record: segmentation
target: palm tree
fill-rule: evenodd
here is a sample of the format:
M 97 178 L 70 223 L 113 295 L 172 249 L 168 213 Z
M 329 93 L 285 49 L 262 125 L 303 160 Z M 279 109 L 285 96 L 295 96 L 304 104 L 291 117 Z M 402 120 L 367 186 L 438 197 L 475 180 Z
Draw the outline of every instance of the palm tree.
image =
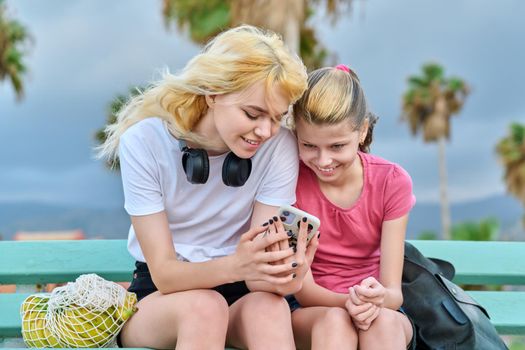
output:
M 523 204 L 525 207 L 525 124 L 513 123 L 510 126 L 510 131 L 508 135 L 500 140 L 496 146 L 496 150 L 505 169 L 504 177 L 507 187 L 508 192 L 517 197 Z M 524 226 L 525 224 L 525 214 L 523 218 Z
M 445 78 L 443 67 L 435 63 L 429 63 L 422 66 L 422 76 L 409 76 L 408 81 L 408 88 L 402 99 L 402 119 L 408 122 L 411 131 L 414 136 L 422 130 L 424 142 L 437 142 L 439 146 L 440 201 L 441 205 L 442 234 L 444 239 L 450 239 L 450 228 L 451 222 L 447 191 L 446 148 L 446 142 L 450 137 L 450 117 L 460 112 L 469 92 L 469 87 L 462 79 L 455 77 Z
M 24 51 L 24 46 L 29 43 L 30 37 L 25 27 L 21 25 L 18 21 L 8 18 L 6 6 L 2 0 L 0 0 L 0 81 L 9 79 L 16 95 L 17 100 L 22 100 L 24 93 L 24 89 L 22 80 L 22 76 L 27 69 L 23 61 Z

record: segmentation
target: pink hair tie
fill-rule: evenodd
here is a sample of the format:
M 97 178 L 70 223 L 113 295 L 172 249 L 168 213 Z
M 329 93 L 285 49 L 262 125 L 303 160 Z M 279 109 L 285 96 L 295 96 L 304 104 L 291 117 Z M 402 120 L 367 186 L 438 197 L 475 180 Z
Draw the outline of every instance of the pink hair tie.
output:
M 350 73 L 350 68 L 347 66 L 343 64 L 340 64 L 335 67 L 335 68 L 339 70 L 346 71 L 344 72 Z

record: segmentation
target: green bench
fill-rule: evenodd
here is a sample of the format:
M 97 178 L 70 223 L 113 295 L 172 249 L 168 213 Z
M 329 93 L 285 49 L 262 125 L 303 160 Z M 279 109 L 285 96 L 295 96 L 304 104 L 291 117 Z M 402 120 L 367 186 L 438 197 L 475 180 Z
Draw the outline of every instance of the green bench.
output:
M 19 314 L 19 307 L 27 295 L 35 292 L 36 285 L 74 281 L 80 274 L 95 273 L 106 279 L 114 281 L 130 281 L 134 263 L 127 251 L 125 240 L 81 240 L 79 241 L 0 241 L 0 285 L 13 284 L 17 286 L 16 293 L 0 293 L 0 348 L 13 348 L 21 345 L 21 320 Z M 444 259 L 452 262 L 456 269 L 455 282 L 459 284 L 480 285 L 518 285 L 525 286 L 525 242 L 477 242 L 455 241 L 410 241 L 427 256 Z M 486 308 L 491 316 L 491 320 L 500 334 L 525 334 L 525 291 L 522 287 L 522 291 L 473 291 L 468 293 Z

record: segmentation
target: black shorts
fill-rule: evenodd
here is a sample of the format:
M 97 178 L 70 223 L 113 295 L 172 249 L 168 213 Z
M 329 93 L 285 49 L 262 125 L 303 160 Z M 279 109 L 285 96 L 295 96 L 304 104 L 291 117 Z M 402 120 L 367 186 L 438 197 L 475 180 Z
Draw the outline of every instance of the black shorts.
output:
M 416 335 L 416 330 L 415 326 L 413 322 L 404 311 L 401 307 L 398 311 L 404 314 L 409 320 L 412 326 L 413 331 L 413 335 L 411 340 L 409 344 L 407 346 L 407 350 L 415 350 L 416 348 L 416 343 L 415 339 Z M 293 312 L 298 309 L 302 307 L 295 297 L 293 296 L 295 295 L 287 295 L 285 298 L 288 303 L 291 312 Z
M 136 293 L 137 297 L 139 301 L 148 295 L 158 290 L 154 284 L 151 277 L 147 264 L 142 262 L 137 261 L 135 264 L 135 269 L 133 275 L 133 279 L 127 291 Z M 230 305 L 245 295 L 249 293 L 249 290 L 244 281 L 240 282 L 236 282 L 217 286 L 211 289 L 216 291 L 223 296 L 229 305 Z

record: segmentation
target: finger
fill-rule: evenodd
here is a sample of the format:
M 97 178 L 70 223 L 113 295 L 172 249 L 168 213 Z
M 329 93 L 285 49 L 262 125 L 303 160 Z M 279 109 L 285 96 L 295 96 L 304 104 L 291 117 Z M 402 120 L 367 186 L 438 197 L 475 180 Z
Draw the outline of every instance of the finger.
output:
M 380 307 L 376 307 L 373 314 L 370 317 L 365 320 L 365 323 L 369 323 L 370 324 L 376 319 L 379 314 L 381 310 L 381 308 Z
M 285 264 L 276 264 L 272 265 L 268 264 L 263 264 L 260 269 L 260 271 L 266 274 L 271 275 L 289 275 L 294 273 L 297 265 L 293 263 L 287 263 Z
M 301 257 L 304 257 L 304 254 L 306 250 L 307 230 L 307 218 L 303 217 L 300 222 L 299 231 L 297 239 L 297 253 L 299 253 Z
M 356 320 L 360 322 L 364 322 L 374 314 L 378 308 L 372 304 L 368 304 L 372 307 L 370 307 L 366 310 L 353 316 Z M 363 304 L 366 305 L 368 305 L 367 304 Z
M 309 265 L 311 265 L 313 261 L 315 254 L 319 244 L 319 234 L 316 234 L 311 240 L 308 245 L 306 249 L 306 259 Z
M 275 285 L 286 284 L 292 281 L 295 277 L 295 273 L 293 273 L 286 276 L 284 276 L 264 275 L 265 276 L 261 278 L 261 280 Z
M 273 252 L 266 252 L 262 253 L 259 261 L 267 263 L 270 262 L 276 262 L 293 256 L 294 255 L 293 248 L 289 248 L 285 250 L 281 250 Z
M 256 226 L 254 227 L 253 227 L 245 233 L 241 235 L 240 240 L 240 242 L 252 241 L 256 236 L 262 233 L 267 229 L 266 226 Z
M 368 311 L 374 307 L 374 305 L 370 303 L 364 303 L 366 304 L 359 305 L 351 304 L 348 311 L 353 319 L 354 317 L 354 319 L 363 313 Z M 364 320 L 365 318 L 361 319 Z
M 357 295 L 361 298 L 365 298 L 372 299 L 381 295 L 382 291 L 378 288 L 374 288 L 366 287 L 359 285 L 355 285 L 354 288 L 356 292 Z
M 354 305 L 361 305 L 364 303 L 357 295 L 355 291 L 355 287 L 350 287 L 349 290 L 349 298 Z
M 287 240 L 288 236 L 284 233 L 272 233 L 274 234 L 269 233 L 262 239 L 261 239 L 254 241 L 254 249 L 257 250 L 263 250 L 267 247 L 273 244 L 277 243 L 282 240 Z M 270 228 L 269 231 L 270 233 Z
M 370 288 L 372 288 L 378 285 L 379 283 L 374 277 L 370 276 L 361 281 L 360 285 L 363 287 Z

